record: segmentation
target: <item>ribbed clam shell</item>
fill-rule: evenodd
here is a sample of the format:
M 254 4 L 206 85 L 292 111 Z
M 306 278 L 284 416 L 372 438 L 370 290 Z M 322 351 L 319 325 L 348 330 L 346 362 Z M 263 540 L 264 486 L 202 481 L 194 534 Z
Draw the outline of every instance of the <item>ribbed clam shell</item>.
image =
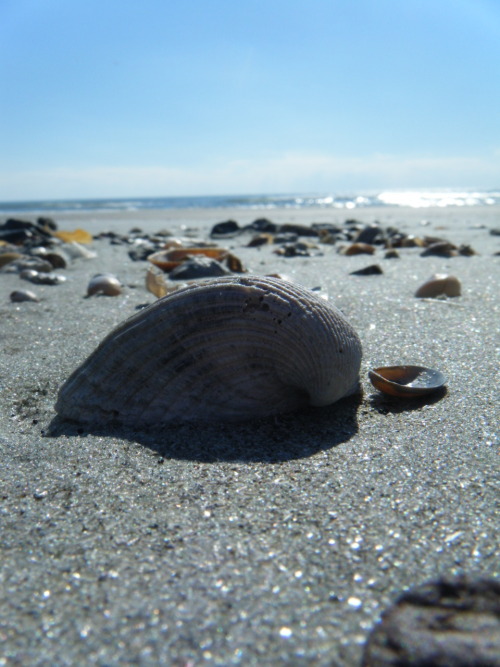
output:
M 281 413 L 306 405 L 325 406 L 357 390 L 361 358 L 361 344 L 355 331 L 338 310 L 305 288 L 274 278 L 246 276 L 218 278 L 181 289 L 159 300 L 123 323 L 108 335 L 86 361 L 71 376 L 59 392 L 56 410 L 62 417 L 86 422 L 101 423 L 114 420 L 133 425 L 154 424 L 171 420 L 196 421 L 225 419 L 234 420 Z

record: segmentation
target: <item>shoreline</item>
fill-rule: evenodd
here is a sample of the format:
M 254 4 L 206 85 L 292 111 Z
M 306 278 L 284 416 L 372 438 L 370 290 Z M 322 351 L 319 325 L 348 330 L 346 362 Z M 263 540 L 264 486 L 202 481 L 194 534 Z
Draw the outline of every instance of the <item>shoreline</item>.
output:
M 0 316 L 2 321 L 0 434 L 2 503 L 1 529 L 6 597 L 2 620 L 5 652 L 20 664 L 55 663 L 63 653 L 71 663 L 119 664 L 147 659 L 156 664 L 216 664 L 271 665 L 294 661 L 322 665 L 358 665 L 365 641 L 383 611 L 403 589 L 443 576 L 499 577 L 498 554 L 497 351 L 500 314 L 498 238 L 488 231 L 500 227 L 500 207 L 439 209 L 270 210 L 204 209 L 54 215 L 60 230 L 81 227 L 93 234 L 110 230 L 124 235 L 138 225 L 151 235 L 164 227 L 179 236 L 188 228 L 205 240 L 213 224 L 232 218 L 245 225 L 262 216 L 279 223 L 343 222 L 349 217 L 419 235 L 439 235 L 456 244 L 470 244 L 479 254 L 469 257 L 420 257 L 420 248 L 405 248 L 398 260 L 386 260 L 379 248 L 373 256 L 341 256 L 333 244 L 312 257 L 279 257 L 273 247 L 247 248 L 248 235 L 218 243 L 232 250 L 253 274 L 278 272 L 319 291 L 341 309 L 362 338 L 361 401 L 342 401 L 328 408 L 243 424 L 176 425 L 143 433 L 130 428 L 93 432 L 68 424 L 49 435 L 57 389 L 112 328 L 154 297 L 143 286 L 148 262 L 130 260 L 126 245 L 99 238 L 90 245 L 98 257 L 69 263 L 63 285 L 35 287 L 41 303 L 9 303 L 11 290 L 32 287 L 14 274 L 0 272 Z M 448 378 L 446 396 L 410 405 L 393 402 L 377 394 L 366 377 L 370 367 L 411 362 L 442 370 Z M 434 272 L 455 274 L 462 283 L 462 296 L 451 299 L 415 299 L 414 290 Z M 121 296 L 84 299 L 88 279 L 98 272 L 114 272 L 126 286 Z M 351 276 L 351 271 L 375 262 L 383 268 L 382 276 Z

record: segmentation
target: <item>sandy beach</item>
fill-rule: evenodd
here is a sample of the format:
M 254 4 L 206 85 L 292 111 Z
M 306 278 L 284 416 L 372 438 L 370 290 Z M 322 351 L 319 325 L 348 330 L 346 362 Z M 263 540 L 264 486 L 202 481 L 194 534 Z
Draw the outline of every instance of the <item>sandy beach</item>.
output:
M 123 234 L 139 226 L 147 235 L 167 229 L 175 236 L 207 240 L 213 224 L 232 218 L 243 226 L 262 216 L 276 222 L 343 224 L 348 218 L 471 246 L 478 253 L 472 256 L 420 257 L 421 248 L 403 248 L 398 259 L 386 259 L 380 246 L 374 255 L 342 256 L 337 245 L 320 244 L 310 257 L 278 257 L 272 245 L 249 249 L 247 235 L 219 242 L 240 258 L 249 273 L 278 273 L 319 292 L 342 311 L 360 335 L 363 347 L 362 395 L 327 407 L 243 424 L 173 425 L 144 432 L 132 429 L 86 429 L 70 423 L 53 425 L 57 389 L 113 327 L 156 298 L 144 288 L 148 262 L 130 260 L 127 245 L 100 238 L 87 246 L 97 255 L 91 259 L 76 259 L 58 272 L 68 280 L 56 286 L 31 285 L 4 268 L 0 270 L 1 399 L 0 412 L 0 540 L 2 564 L 2 603 L 0 607 L 0 665 L 316 665 L 359 666 L 366 639 L 384 611 L 404 589 L 444 576 L 499 577 L 498 354 L 500 343 L 500 237 L 489 233 L 500 226 L 500 207 L 273 210 L 213 209 L 79 213 L 54 215 L 59 228 Z M 440 369 L 448 378 L 446 394 L 411 402 L 390 401 L 374 390 L 368 379 L 369 368 L 404 363 Z M 415 289 L 434 273 L 450 273 L 462 282 L 462 296 L 451 299 L 415 299 Z M 121 296 L 84 298 L 89 278 L 102 271 L 116 274 L 125 287 Z M 11 303 L 8 296 L 15 289 L 34 289 L 41 302 Z M 354 276 L 349 273 L 370 264 L 380 264 L 382 275 Z

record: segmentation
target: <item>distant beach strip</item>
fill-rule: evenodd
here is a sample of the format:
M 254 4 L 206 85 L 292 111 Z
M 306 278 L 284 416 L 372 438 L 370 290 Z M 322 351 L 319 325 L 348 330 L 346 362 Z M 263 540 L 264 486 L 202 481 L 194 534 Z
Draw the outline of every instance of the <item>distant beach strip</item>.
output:
M 116 211 L 135 211 L 150 210 L 236 208 L 247 209 L 302 209 L 317 208 L 350 210 L 371 207 L 399 207 L 422 208 L 439 207 L 444 208 L 456 206 L 465 207 L 476 207 L 500 205 L 500 189 L 492 190 L 475 190 L 471 189 L 453 190 L 389 190 L 375 193 L 347 194 L 310 194 L 244 195 L 171 197 L 152 197 L 31 201 L 0 202 L 0 215 L 7 215 L 43 213 Z

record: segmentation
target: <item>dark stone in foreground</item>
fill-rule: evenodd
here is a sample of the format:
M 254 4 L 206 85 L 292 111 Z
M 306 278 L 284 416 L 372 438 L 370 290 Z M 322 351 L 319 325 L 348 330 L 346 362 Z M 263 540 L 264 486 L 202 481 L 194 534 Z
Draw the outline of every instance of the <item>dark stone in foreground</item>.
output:
M 426 584 L 403 594 L 382 616 L 381 622 L 372 632 L 366 645 L 361 667 L 500 667 L 500 580 L 471 580 L 461 578 L 453 581 L 439 581 Z

